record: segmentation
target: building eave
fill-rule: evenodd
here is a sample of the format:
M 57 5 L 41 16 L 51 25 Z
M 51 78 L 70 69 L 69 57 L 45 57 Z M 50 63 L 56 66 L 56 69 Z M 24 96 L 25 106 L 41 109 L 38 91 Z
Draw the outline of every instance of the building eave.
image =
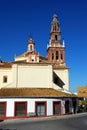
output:
M 50 88 L 3 88 L 1 89 L 0 90 L 0 97 L 32 97 L 30 98 L 35 97 L 39 97 L 50 98 L 54 97 L 53 98 L 59 97 L 63 98 L 70 97 L 75 97 L 75 95 L 73 94 L 71 94 L 63 92 Z

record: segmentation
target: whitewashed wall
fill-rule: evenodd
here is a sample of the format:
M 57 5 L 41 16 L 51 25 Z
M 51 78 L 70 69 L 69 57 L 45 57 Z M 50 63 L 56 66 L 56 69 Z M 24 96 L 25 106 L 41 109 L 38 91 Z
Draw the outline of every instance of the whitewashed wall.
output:
M 22 102 L 26 101 L 27 103 L 27 113 L 34 112 L 35 112 L 35 102 L 38 101 L 45 101 L 47 105 L 46 109 L 47 108 L 46 112 L 47 110 L 47 116 L 53 115 L 53 101 L 61 101 L 61 114 L 65 114 L 65 109 L 64 104 L 65 106 L 64 101 L 61 100 L 63 99 L 54 99 L 50 98 L 52 99 L 42 98 L 2 98 L 1 100 L 0 98 L 0 102 L 5 102 L 3 101 L 7 102 L 6 115 L 6 117 L 14 117 L 14 102 L 21 102 L 22 100 Z
M 69 74 L 68 69 L 63 69 L 53 70 L 52 66 L 53 65 L 46 64 L 42 65 L 38 64 L 14 64 L 13 63 L 12 68 L 8 69 L 9 68 L 2 69 L 4 68 L 0 69 L 0 88 L 4 87 L 5 88 L 16 88 L 20 87 L 25 88 L 52 88 L 57 89 L 59 88 L 60 90 L 60 87 L 54 84 L 53 81 L 53 71 L 56 73 L 65 84 L 63 87 L 64 89 L 69 90 Z M 8 77 L 8 81 L 7 83 L 3 83 L 3 76 L 7 76 Z
M 41 65 L 42 66 L 34 65 L 35 66 L 31 65 L 32 66 L 28 65 L 21 65 L 17 66 L 19 65 L 15 65 L 13 66 L 14 72 L 14 83 L 16 83 L 12 86 L 19 87 L 25 87 L 26 89 L 26 87 L 30 88 L 28 87 L 34 88 L 32 87 L 37 88 L 43 88 L 52 87 L 52 66 L 50 65 L 43 65 L 45 66 Z

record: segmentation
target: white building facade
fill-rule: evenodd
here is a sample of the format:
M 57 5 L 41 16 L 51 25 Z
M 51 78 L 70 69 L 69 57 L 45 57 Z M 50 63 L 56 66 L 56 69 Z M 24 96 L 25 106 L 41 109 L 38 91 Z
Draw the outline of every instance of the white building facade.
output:
M 62 68 L 58 69 L 57 67 L 57 69 L 53 69 L 53 65 L 52 65 L 49 63 L 6 63 L 8 64 L 4 63 L 0 63 L 0 80 L 1 78 L 0 83 L 0 88 L 52 88 L 56 89 L 63 88 L 67 90 L 69 90 L 68 88 L 69 84 L 69 80 L 68 69 Z M 54 81 L 56 80 L 57 82 Z
M 66 101 L 69 101 L 69 103 L 72 103 L 72 101 L 70 98 L 65 98 L 63 102 L 61 99 L 53 98 L 39 98 L 41 97 L 36 98 L 32 97 L 34 98 L 25 97 L 27 98 L 22 98 L 14 97 L 16 98 L 11 97 L 9 98 L 3 98 L 1 99 L 0 97 L 0 107 L 1 105 L 3 106 L 3 110 L 2 115 L 4 114 L 4 116 L 0 116 L 0 119 L 5 119 L 3 120 L 7 119 L 20 118 L 35 117 L 46 116 L 59 115 L 68 114 L 72 113 L 72 104 L 71 104 L 70 108 L 68 105 L 69 109 L 68 112 L 66 109 L 68 108 L 65 108 Z

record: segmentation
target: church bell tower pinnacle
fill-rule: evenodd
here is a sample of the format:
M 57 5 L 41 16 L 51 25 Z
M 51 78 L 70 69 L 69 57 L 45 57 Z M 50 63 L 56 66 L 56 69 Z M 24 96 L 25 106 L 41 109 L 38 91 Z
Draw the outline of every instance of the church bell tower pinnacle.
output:
M 55 64 L 61 65 L 65 65 L 65 47 L 64 40 L 62 44 L 61 43 L 61 35 L 59 34 L 61 34 L 60 30 L 60 26 L 56 13 L 53 17 L 52 23 L 51 24 L 51 28 L 50 37 L 49 44 L 47 46 L 48 60 L 50 62 L 57 63 Z

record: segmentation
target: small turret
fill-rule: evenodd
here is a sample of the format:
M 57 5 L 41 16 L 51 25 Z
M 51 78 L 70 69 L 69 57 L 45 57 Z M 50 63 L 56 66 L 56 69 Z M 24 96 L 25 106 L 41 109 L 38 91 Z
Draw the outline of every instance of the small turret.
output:
M 34 51 L 34 46 L 35 44 L 33 39 L 32 38 L 31 36 L 28 42 L 28 51 Z

